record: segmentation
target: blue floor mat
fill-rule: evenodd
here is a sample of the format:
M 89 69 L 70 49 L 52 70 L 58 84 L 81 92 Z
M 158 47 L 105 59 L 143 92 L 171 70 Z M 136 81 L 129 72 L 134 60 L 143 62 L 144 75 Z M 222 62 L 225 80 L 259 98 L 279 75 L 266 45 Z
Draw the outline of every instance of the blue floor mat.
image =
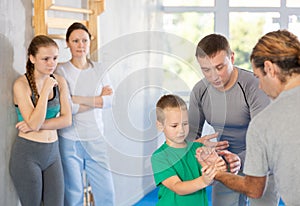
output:
M 156 188 L 153 190 L 145 196 L 138 202 L 133 206 L 155 206 L 158 200 L 158 188 Z M 211 186 L 209 186 L 208 188 L 207 186 L 207 190 L 209 205 L 211 205 Z M 279 206 L 284 206 L 284 205 L 282 201 L 280 201 Z

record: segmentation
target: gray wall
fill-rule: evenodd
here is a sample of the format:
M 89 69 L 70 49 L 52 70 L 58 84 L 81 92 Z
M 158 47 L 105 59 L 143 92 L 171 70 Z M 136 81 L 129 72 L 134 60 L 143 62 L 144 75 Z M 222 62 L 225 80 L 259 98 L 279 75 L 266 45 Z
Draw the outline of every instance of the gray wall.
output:
M 161 94 L 161 90 L 157 90 L 157 85 L 161 85 L 162 79 L 161 70 L 157 69 L 161 67 L 161 56 L 152 55 L 150 51 L 154 47 L 158 50 L 163 49 L 159 47 L 158 42 L 162 39 L 156 38 L 152 31 L 160 26 L 159 15 L 156 5 L 156 1 L 146 0 L 137 0 L 125 1 L 119 0 L 117 1 L 106 1 L 106 11 L 100 16 L 100 45 L 99 55 L 107 65 L 108 71 L 112 80 L 115 93 L 112 110 L 107 113 L 106 118 L 106 135 L 114 180 L 117 199 L 117 205 L 131 205 L 155 187 L 152 174 L 150 159 L 151 154 L 158 146 L 158 141 L 154 118 L 154 110 L 156 101 Z
M 117 205 L 131 205 L 154 187 L 153 178 L 151 173 L 150 156 L 152 151 L 157 147 L 156 132 L 153 122 L 153 108 L 160 91 L 154 91 L 143 89 L 146 84 L 158 84 L 161 80 L 158 75 L 147 68 L 154 62 L 159 63 L 161 57 L 152 57 L 147 52 L 134 56 L 126 56 L 127 48 L 134 44 L 131 34 L 138 32 L 151 30 L 158 26 L 157 21 L 156 0 L 133 0 L 129 1 L 117 0 L 107 0 L 106 9 L 100 18 L 100 43 L 104 51 L 104 59 L 113 65 L 109 70 L 118 98 L 115 98 L 113 109 L 107 112 L 105 121 L 109 125 L 106 131 L 114 176 L 116 184 Z M 17 77 L 25 72 L 26 56 L 26 49 L 33 36 L 32 19 L 33 3 L 29 0 L 0 0 L 0 66 L 1 72 L 0 79 L 1 88 L 0 99 L 1 103 L 0 110 L 0 133 L 0 179 L 1 183 L 0 192 L 0 205 L 18 205 L 17 197 L 8 172 L 8 166 L 11 146 L 18 133 L 15 129 L 16 117 L 12 97 L 12 84 Z M 64 48 L 64 41 L 59 41 L 61 54 L 60 59 L 65 61 L 69 56 L 68 50 Z M 147 48 L 151 41 L 151 37 L 146 35 L 141 49 L 137 47 L 135 51 Z M 125 52 L 119 54 L 123 61 L 117 60 L 114 54 L 114 49 Z M 119 128 L 122 122 L 133 130 L 127 131 Z M 126 111 L 119 115 L 124 106 L 120 103 L 127 103 Z M 123 47 L 119 40 L 129 41 Z M 144 34 L 140 33 L 137 37 L 141 39 Z M 55 1 L 59 4 L 60 0 Z
M 0 69 L 1 73 L 0 78 L 1 89 L 0 98 L 0 152 L 0 180 L 1 184 L 0 191 L 0 205 L 18 205 L 18 202 L 14 187 L 9 176 L 8 168 L 11 146 L 17 134 L 15 129 L 16 117 L 12 97 L 12 86 L 13 82 L 20 73 L 24 73 L 25 57 L 25 49 L 27 46 L 28 40 L 32 38 L 31 17 L 31 13 L 32 7 L 31 2 L 27 1 L 13 0 L 15 1 L 7 0 L 2 0 L 0 4 Z

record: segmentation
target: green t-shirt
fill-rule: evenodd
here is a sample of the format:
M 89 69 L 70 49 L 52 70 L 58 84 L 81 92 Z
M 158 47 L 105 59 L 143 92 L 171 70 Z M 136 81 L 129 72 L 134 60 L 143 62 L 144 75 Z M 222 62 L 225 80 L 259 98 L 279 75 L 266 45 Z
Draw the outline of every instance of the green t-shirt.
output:
M 194 193 L 186 195 L 179 195 L 174 192 L 163 185 L 161 182 L 170 177 L 176 175 L 183 181 L 188 181 L 197 178 L 202 175 L 201 170 L 201 166 L 198 162 L 195 156 L 196 152 L 196 149 L 202 146 L 202 143 L 192 142 L 187 142 L 187 148 L 174 148 L 169 146 L 165 143 L 153 153 L 151 159 L 155 182 L 159 189 L 158 196 L 159 202 L 158 200 L 157 206 L 196 206 L 208 206 L 208 202 L 205 188 L 198 191 Z

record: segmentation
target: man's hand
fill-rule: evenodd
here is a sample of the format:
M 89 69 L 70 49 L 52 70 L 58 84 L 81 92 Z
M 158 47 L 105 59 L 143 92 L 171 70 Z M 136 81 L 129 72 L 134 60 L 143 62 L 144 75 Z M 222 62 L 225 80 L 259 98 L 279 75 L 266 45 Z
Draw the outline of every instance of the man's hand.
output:
M 222 150 L 224 151 L 218 151 L 218 154 L 224 157 L 227 163 L 229 164 L 230 172 L 236 174 L 238 173 L 241 167 L 241 161 L 238 155 L 237 155 L 226 150 Z
M 199 142 L 203 144 L 208 147 L 214 147 L 216 151 L 223 150 L 229 147 L 229 145 L 228 141 L 224 141 L 212 142 L 211 139 L 217 138 L 218 134 L 219 133 L 213 133 L 215 134 L 206 135 L 202 137 L 195 140 L 195 142 Z

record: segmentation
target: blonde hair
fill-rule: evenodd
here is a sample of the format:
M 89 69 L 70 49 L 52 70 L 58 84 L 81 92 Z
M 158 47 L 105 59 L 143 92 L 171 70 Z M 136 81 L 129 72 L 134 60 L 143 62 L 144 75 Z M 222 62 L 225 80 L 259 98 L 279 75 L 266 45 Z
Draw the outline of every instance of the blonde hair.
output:
M 178 96 L 176 95 L 168 94 L 170 95 L 165 95 L 161 97 L 158 101 L 156 105 L 156 113 L 157 121 L 163 123 L 165 119 L 164 110 L 167 108 L 179 108 L 185 110 L 187 110 L 187 106 L 184 100 Z

